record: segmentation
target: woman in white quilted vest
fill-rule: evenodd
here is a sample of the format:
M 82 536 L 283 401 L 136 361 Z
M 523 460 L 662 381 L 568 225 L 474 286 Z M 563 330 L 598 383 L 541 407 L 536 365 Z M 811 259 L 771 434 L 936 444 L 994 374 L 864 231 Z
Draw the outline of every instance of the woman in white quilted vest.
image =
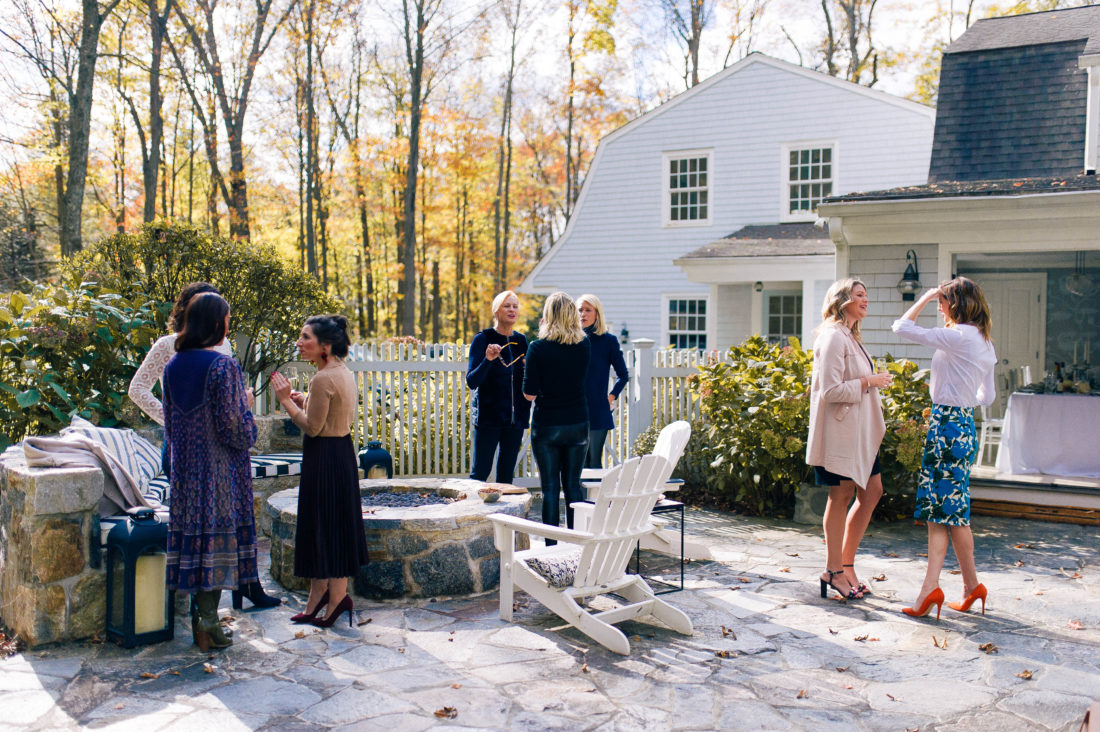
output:
M 158 424 L 164 426 L 164 412 L 162 403 L 152 389 L 159 382 L 163 385 L 163 376 L 166 365 L 176 353 L 176 340 L 184 324 L 184 316 L 188 305 L 195 296 L 204 293 L 221 294 L 214 286 L 205 282 L 193 282 L 185 286 L 180 292 L 168 318 L 170 333 L 158 339 L 149 350 L 131 381 L 128 390 L 128 396 L 142 411 Z M 243 606 L 242 598 L 247 597 L 257 609 L 264 609 L 280 605 L 281 599 L 266 594 L 258 581 L 243 587 L 233 593 L 233 604 L 238 610 Z M 212 348 L 216 352 L 230 357 L 234 354 L 228 337 Z M 169 462 L 165 451 L 162 455 L 162 469 L 167 476 Z M 252 390 L 245 390 L 250 408 L 253 402 Z M 163 445 L 167 451 L 167 439 Z
M 867 288 L 859 280 L 848 278 L 834 282 L 826 294 L 822 314 L 823 322 L 816 335 L 811 386 L 807 463 L 814 467 L 817 484 L 830 487 L 823 521 L 826 549 L 826 568 L 820 579 L 821 597 L 826 597 L 830 586 L 847 599 L 861 599 L 869 589 L 858 580 L 853 566 L 857 550 L 883 491 L 878 453 L 885 427 L 879 391 L 891 383 L 890 373 L 876 373 L 872 360 L 862 344 L 860 323 L 867 314 L 868 302 Z

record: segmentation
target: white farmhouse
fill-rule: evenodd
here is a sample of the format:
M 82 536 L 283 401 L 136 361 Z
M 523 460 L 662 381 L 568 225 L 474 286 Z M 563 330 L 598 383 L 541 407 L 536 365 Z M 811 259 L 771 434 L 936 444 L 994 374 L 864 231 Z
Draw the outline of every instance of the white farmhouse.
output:
M 604 137 L 600 142 L 566 231 L 521 285 L 522 292 L 543 293 L 564 290 L 575 296 L 588 292 L 599 295 L 616 332 L 657 340 L 657 345 L 722 350 L 756 332 L 778 340 L 792 334 L 810 344 L 824 293 L 835 273 L 834 248 L 825 229 L 814 226 L 820 200 L 848 192 L 921 184 L 927 177 L 935 117 L 931 108 L 761 55 L 754 54 Z

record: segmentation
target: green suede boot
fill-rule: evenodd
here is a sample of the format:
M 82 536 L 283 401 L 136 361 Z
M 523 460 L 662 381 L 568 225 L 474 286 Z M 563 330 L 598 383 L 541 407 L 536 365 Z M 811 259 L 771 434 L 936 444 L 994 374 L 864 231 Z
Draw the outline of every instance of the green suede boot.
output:
M 196 620 L 193 626 L 195 633 L 195 640 L 202 652 L 208 652 L 210 648 L 221 649 L 229 646 L 233 643 L 226 635 L 218 619 L 218 606 L 220 601 L 221 589 L 211 591 L 200 591 L 195 594 L 195 600 L 198 611 Z

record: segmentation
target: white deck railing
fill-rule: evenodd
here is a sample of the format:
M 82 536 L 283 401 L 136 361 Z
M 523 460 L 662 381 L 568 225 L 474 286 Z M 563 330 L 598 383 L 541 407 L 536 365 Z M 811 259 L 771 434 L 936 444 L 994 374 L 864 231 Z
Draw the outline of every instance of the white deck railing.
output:
M 397 475 L 469 476 L 472 458 L 471 392 L 465 383 L 469 344 L 374 344 L 353 346 L 346 361 L 358 380 L 361 407 L 352 432 L 357 446 L 375 439 L 392 454 Z M 615 417 L 617 428 L 610 433 L 605 448 L 605 463 L 618 462 L 629 456 L 634 439 L 652 424 L 663 425 L 678 419 L 693 419 L 699 411 L 688 386 L 688 379 L 702 365 L 725 357 L 713 351 L 655 349 L 652 340 L 637 339 L 623 352 L 632 378 L 617 403 Z M 537 473 L 526 436 L 515 475 L 531 476 Z M 303 364 L 292 364 L 282 370 L 289 373 L 298 388 L 305 391 L 312 368 Z M 275 414 L 282 410 L 269 392 L 258 397 L 255 410 L 260 414 Z

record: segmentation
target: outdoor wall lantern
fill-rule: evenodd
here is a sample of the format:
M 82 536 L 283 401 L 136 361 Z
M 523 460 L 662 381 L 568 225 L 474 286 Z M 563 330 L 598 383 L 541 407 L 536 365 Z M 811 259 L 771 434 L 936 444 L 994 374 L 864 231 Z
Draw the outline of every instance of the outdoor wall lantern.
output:
M 112 527 L 107 536 L 106 586 L 106 635 L 125 648 L 171 640 L 174 636 L 173 610 L 175 593 L 166 589 L 166 557 L 167 523 L 161 523 L 152 508 L 136 507 L 128 511 L 129 516 Z
M 371 441 L 367 443 L 366 448 L 358 453 L 359 464 L 365 478 L 371 479 L 380 478 L 393 478 L 393 462 L 391 454 L 381 446 L 381 442 Z
M 624 346 L 628 344 L 629 340 L 629 332 L 627 327 L 625 323 L 624 324 L 619 335 L 620 344 Z
M 763 283 L 760 281 L 756 281 L 753 286 L 754 291 L 758 293 L 762 292 L 763 290 Z
M 898 282 L 897 287 L 902 296 L 903 301 L 913 301 L 922 287 L 919 277 L 919 270 L 917 261 L 917 257 L 913 249 L 909 249 L 906 254 L 906 267 L 902 279 Z

